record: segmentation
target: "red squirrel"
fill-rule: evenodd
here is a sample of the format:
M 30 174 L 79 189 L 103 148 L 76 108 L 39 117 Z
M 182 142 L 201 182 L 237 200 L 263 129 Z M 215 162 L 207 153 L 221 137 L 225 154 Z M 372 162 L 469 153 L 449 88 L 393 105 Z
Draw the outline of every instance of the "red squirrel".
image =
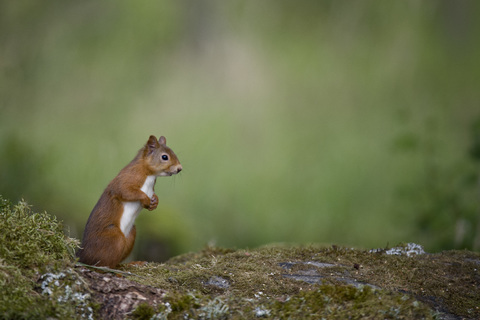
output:
M 90 214 L 84 232 L 81 248 L 78 252 L 79 261 L 86 264 L 114 268 L 130 254 L 133 248 L 136 235 L 135 220 L 142 208 L 153 210 L 158 207 L 158 196 L 153 192 L 157 176 L 170 176 L 178 173 L 182 170 L 182 166 L 174 152 L 166 144 L 166 139 L 163 135 L 158 140 L 152 134 L 144 147 L 140 149 L 136 157 L 125 167 L 119 173 L 108 185 Z

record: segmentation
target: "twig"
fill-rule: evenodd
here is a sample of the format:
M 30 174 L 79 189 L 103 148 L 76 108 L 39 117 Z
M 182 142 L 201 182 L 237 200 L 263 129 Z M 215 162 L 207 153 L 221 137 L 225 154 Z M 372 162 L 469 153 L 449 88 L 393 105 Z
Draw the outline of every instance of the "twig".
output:
M 123 271 L 106 267 L 102 267 L 85 264 L 80 262 L 76 262 L 76 266 L 84 267 L 99 270 L 105 272 L 109 272 L 109 273 L 125 275 L 134 276 L 144 279 L 147 279 L 144 277 L 127 271 Z

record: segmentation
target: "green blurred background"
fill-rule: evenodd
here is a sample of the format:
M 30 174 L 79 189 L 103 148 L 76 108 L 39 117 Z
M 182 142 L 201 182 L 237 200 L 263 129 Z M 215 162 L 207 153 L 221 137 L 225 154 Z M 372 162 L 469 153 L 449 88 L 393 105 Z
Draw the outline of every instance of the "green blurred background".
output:
M 157 179 L 156 190 L 161 202 L 157 210 L 139 215 L 134 259 L 160 260 L 210 244 L 231 247 L 251 247 L 273 242 L 302 243 L 330 243 L 358 247 L 382 247 L 408 241 L 420 243 L 430 251 L 454 248 L 480 249 L 480 198 L 478 162 L 480 153 L 480 1 L 204 1 L 71 1 L 47 0 L 43 1 L 0 1 L 0 194 L 14 201 L 24 198 L 38 210 L 45 210 L 63 219 L 72 236 L 80 238 L 88 215 L 108 183 L 135 155 L 151 134 L 166 136 L 168 145 L 177 153 L 185 170 L 177 177 Z

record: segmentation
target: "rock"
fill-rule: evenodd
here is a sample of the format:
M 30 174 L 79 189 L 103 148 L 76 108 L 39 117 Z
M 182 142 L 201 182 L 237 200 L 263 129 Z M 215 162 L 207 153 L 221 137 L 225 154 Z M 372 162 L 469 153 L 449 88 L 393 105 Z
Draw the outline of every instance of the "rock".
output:
M 346 266 L 328 263 L 322 263 L 314 261 L 300 261 L 298 262 L 285 262 L 279 263 L 279 266 L 287 270 L 291 269 L 296 265 L 312 266 L 316 268 L 305 270 L 301 270 L 296 273 L 292 274 L 282 274 L 283 277 L 306 282 L 310 284 L 321 284 L 327 277 L 321 274 L 318 269 L 327 268 L 345 268 Z M 380 289 L 379 287 L 371 284 L 359 281 L 351 277 L 345 276 L 338 272 L 331 271 L 339 276 L 334 278 L 339 281 L 359 288 L 363 286 L 369 286 L 374 289 Z
M 108 273 L 101 273 L 84 268 L 80 268 L 79 272 L 89 284 L 91 290 L 95 299 L 100 305 L 98 312 L 101 319 L 124 319 L 142 303 L 146 303 L 156 308 L 163 300 L 165 294 L 164 290 L 150 286 L 142 285 L 137 282 L 130 280 Z
M 221 277 L 215 276 L 210 278 L 209 277 L 208 281 L 204 282 L 204 285 L 207 286 L 211 286 L 219 289 L 223 289 L 224 290 L 229 288 L 230 286 L 230 285 L 229 281 Z

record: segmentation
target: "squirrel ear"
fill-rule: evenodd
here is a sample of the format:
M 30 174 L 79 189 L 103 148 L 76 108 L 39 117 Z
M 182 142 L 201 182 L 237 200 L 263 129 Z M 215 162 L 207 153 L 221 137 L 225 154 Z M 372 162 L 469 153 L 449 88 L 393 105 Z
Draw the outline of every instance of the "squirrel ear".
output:
M 157 147 L 158 146 L 158 142 L 155 136 L 151 135 L 149 138 L 148 143 L 147 141 L 147 146 L 151 149 L 153 149 Z
M 158 142 L 162 145 L 166 145 L 166 138 L 163 136 L 160 137 Z

